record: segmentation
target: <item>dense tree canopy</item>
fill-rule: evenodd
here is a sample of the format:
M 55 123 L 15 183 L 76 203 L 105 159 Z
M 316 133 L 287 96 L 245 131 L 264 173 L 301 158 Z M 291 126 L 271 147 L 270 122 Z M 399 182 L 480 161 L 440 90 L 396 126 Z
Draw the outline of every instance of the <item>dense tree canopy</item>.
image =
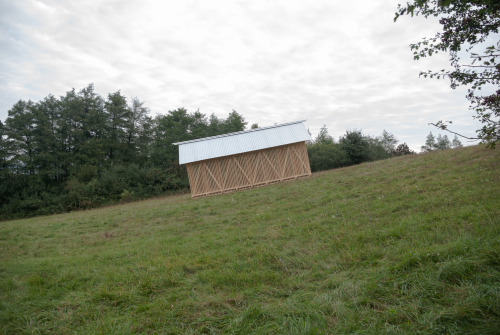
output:
M 360 130 L 348 131 L 340 137 L 338 142 L 330 135 L 326 126 L 322 126 L 315 140 L 308 144 L 308 153 L 312 172 L 331 169 L 341 167 L 398 156 L 413 154 L 405 142 L 396 148 L 398 141 L 394 135 L 384 130 L 380 136 L 373 137 L 363 134 Z
M 500 2 L 496 0 L 416 0 L 405 5 L 399 5 L 394 21 L 403 15 L 431 17 L 438 17 L 443 31 L 437 32 L 434 36 L 410 45 L 415 59 L 431 56 L 439 52 L 445 52 L 449 54 L 452 70 L 448 70 L 421 72 L 424 77 L 439 78 L 446 77 L 450 79 L 452 89 L 462 85 L 468 87 L 467 97 L 476 113 L 475 117 L 482 123 L 482 127 L 477 130 L 477 138 L 487 142 L 492 148 L 500 139 L 500 65 L 499 61 L 500 51 L 499 31 L 500 27 Z M 441 121 L 432 124 L 438 127 L 449 131 L 448 126 L 451 121 Z
M 223 120 L 212 114 L 209 119 L 198 111 L 191 113 L 181 107 L 151 118 L 147 107 L 137 97 L 129 100 L 118 91 L 110 94 L 105 98 L 95 93 L 92 84 L 79 91 L 71 90 L 59 98 L 50 95 L 38 102 L 20 100 L 9 110 L 7 119 L 0 123 L 0 218 L 15 215 L 29 215 L 58 212 L 71 209 L 91 207 L 121 199 L 142 198 L 189 187 L 185 169 L 179 166 L 177 147 L 171 143 L 230 132 L 243 130 L 246 124 L 244 118 L 234 110 Z

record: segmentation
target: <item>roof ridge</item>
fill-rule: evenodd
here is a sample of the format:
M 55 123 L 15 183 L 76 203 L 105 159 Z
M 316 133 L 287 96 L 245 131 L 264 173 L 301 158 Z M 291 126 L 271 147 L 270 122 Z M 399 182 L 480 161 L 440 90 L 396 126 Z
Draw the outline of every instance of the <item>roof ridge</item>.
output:
M 258 131 L 285 126 L 291 125 L 292 124 L 303 123 L 307 121 L 307 119 L 306 119 L 304 120 L 303 120 L 274 125 L 265 127 L 252 129 L 241 131 L 224 134 L 218 135 L 202 138 L 185 141 L 172 143 L 174 145 L 179 145 L 191 143 L 204 141 L 219 138 L 232 136 L 247 133 Z

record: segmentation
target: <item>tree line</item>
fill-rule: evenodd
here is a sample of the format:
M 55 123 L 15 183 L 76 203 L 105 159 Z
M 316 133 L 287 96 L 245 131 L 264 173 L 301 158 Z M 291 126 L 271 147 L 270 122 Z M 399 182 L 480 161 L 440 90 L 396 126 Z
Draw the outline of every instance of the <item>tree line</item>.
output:
M 356 130 L 348 131 L 336 141 L 328 132 L 327 127 L 323 125 L 318 135 L 312 142 L 307 145 L 308 153 L 312 172 L 314 172 L 358 164 L 365 162 L 379 160 L 397 156 L 412 154 L 414 153 L 405 142 L 398 145 L 398 141 L 394 135 L 384 130 L 380 136 L 376 137 L 363 134 L 361 130 Z
M 431 131 L 426 138 L 425 145 L 421 146 L 421 152 L 427 152 L 439 150 L 444 150 L 449 149 L 458 148 L 463 146 L 461 142 L 456 135 L 451 141 L 446 134 L 443 136 L 439 133 L 436 138 Z
M 224 120 L 213 114 L 208 117 L 198 111 L 190 113 L 185 108 L 179 108 L 153 118 L 149 115 L 149 110 L 138 98 L 129 100 L 118 91 L 103 97 L 96 93 L 92 84 L 79 91 L 73 89 L 57 99 L 52 94 L 37 102 L 19 100 L 9 111 L 7 119 L 0 123 L 0 219 L 47 214 L 94 207 L 123 200 L 140 199 L 189 188 L 186 170 L 178 165 L 178 148 L 171 143 L 244 130 L 246 123 L 242 115 L 233 110 Z
M 380 136 L 372 136 L 364 134 L 359 130 L 348 131 L 336 141 L 328 132 L 327 126 L 323 126 L 320 131 L 317 137 L 307 145 L 308 153 L 312 172 L 314 172 L 347 166 L 399 156 L 415 154 L 406 143 L 399 143 L 394 135 L 384 130 Z M 452 141 L 446 136 L 439 135 L 435 138 L 431 131 L 426 139 L 425 145 L 421 147 L 421 152 L 426 152 L 463 147 L 456 135 Z
M 153 117 L 149 116 L 149 110 L 137 97 L 129 100 L 118 91 L 103 97 L 93 91 L 95 87 L 91 84 L 79 91 L 72 89 L 59 98 L 50 95 L 37 102 L 19 100 L 9 111 L 5 122 L 0 121 L 0 219 L 57 213 L 78 209 L 85 209 L 118 202 L 151 197 L 186 190 L 189 186 L 186 169 L 178 164 L 178 148 L 171 143 L 245 130 L 247 123 L 242 115 L 233 110 L 225 119 L 212 114 L 208 117 L 199 111 L 193 112 L 180 108 Z M 336 142 L 324 126 L 314 140 L 307 144 L 311 168 L 313 172 L 414 153 L 406 143 L 399 144 L 395 136 L 384 130 L 379 137 L 368 136 L 357 130 L 347 132 Z M 456 137 L 452 142 L 438 134 L 437 140 L 430 132 L 422 152 L 449 148 L 461 145 Z

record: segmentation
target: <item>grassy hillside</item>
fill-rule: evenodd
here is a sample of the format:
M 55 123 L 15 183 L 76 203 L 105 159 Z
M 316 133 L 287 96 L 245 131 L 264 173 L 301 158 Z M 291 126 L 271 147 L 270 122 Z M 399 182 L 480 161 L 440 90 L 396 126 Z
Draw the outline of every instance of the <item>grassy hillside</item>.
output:
M 0 223 L 0 333 L 5 334 L 161 334 L 325 334 L 348 333 L 423 334 L 498 333 L 500 327 L 500 151 L 476 146 L 466 148 L 387 160 L 315 174 L 308 178 L 245 191 L 192 200 L 185 195 L 127 204 L 95 210 Z

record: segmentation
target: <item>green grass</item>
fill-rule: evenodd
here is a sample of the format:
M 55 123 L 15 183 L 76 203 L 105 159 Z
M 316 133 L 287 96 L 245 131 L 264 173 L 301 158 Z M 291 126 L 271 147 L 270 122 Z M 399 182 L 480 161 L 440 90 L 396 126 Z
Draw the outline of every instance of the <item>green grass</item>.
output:
M 466 148 L 387 160 L 319 173 L 307 178 L 250 190 L 191 200 L 189 195 L 174 196 L 93 210 L 0 223 L 0 334 L 333 334 L 346 333 L 369 334 L 499 334 L 500 323 L 500 151 L 476 146 Z

